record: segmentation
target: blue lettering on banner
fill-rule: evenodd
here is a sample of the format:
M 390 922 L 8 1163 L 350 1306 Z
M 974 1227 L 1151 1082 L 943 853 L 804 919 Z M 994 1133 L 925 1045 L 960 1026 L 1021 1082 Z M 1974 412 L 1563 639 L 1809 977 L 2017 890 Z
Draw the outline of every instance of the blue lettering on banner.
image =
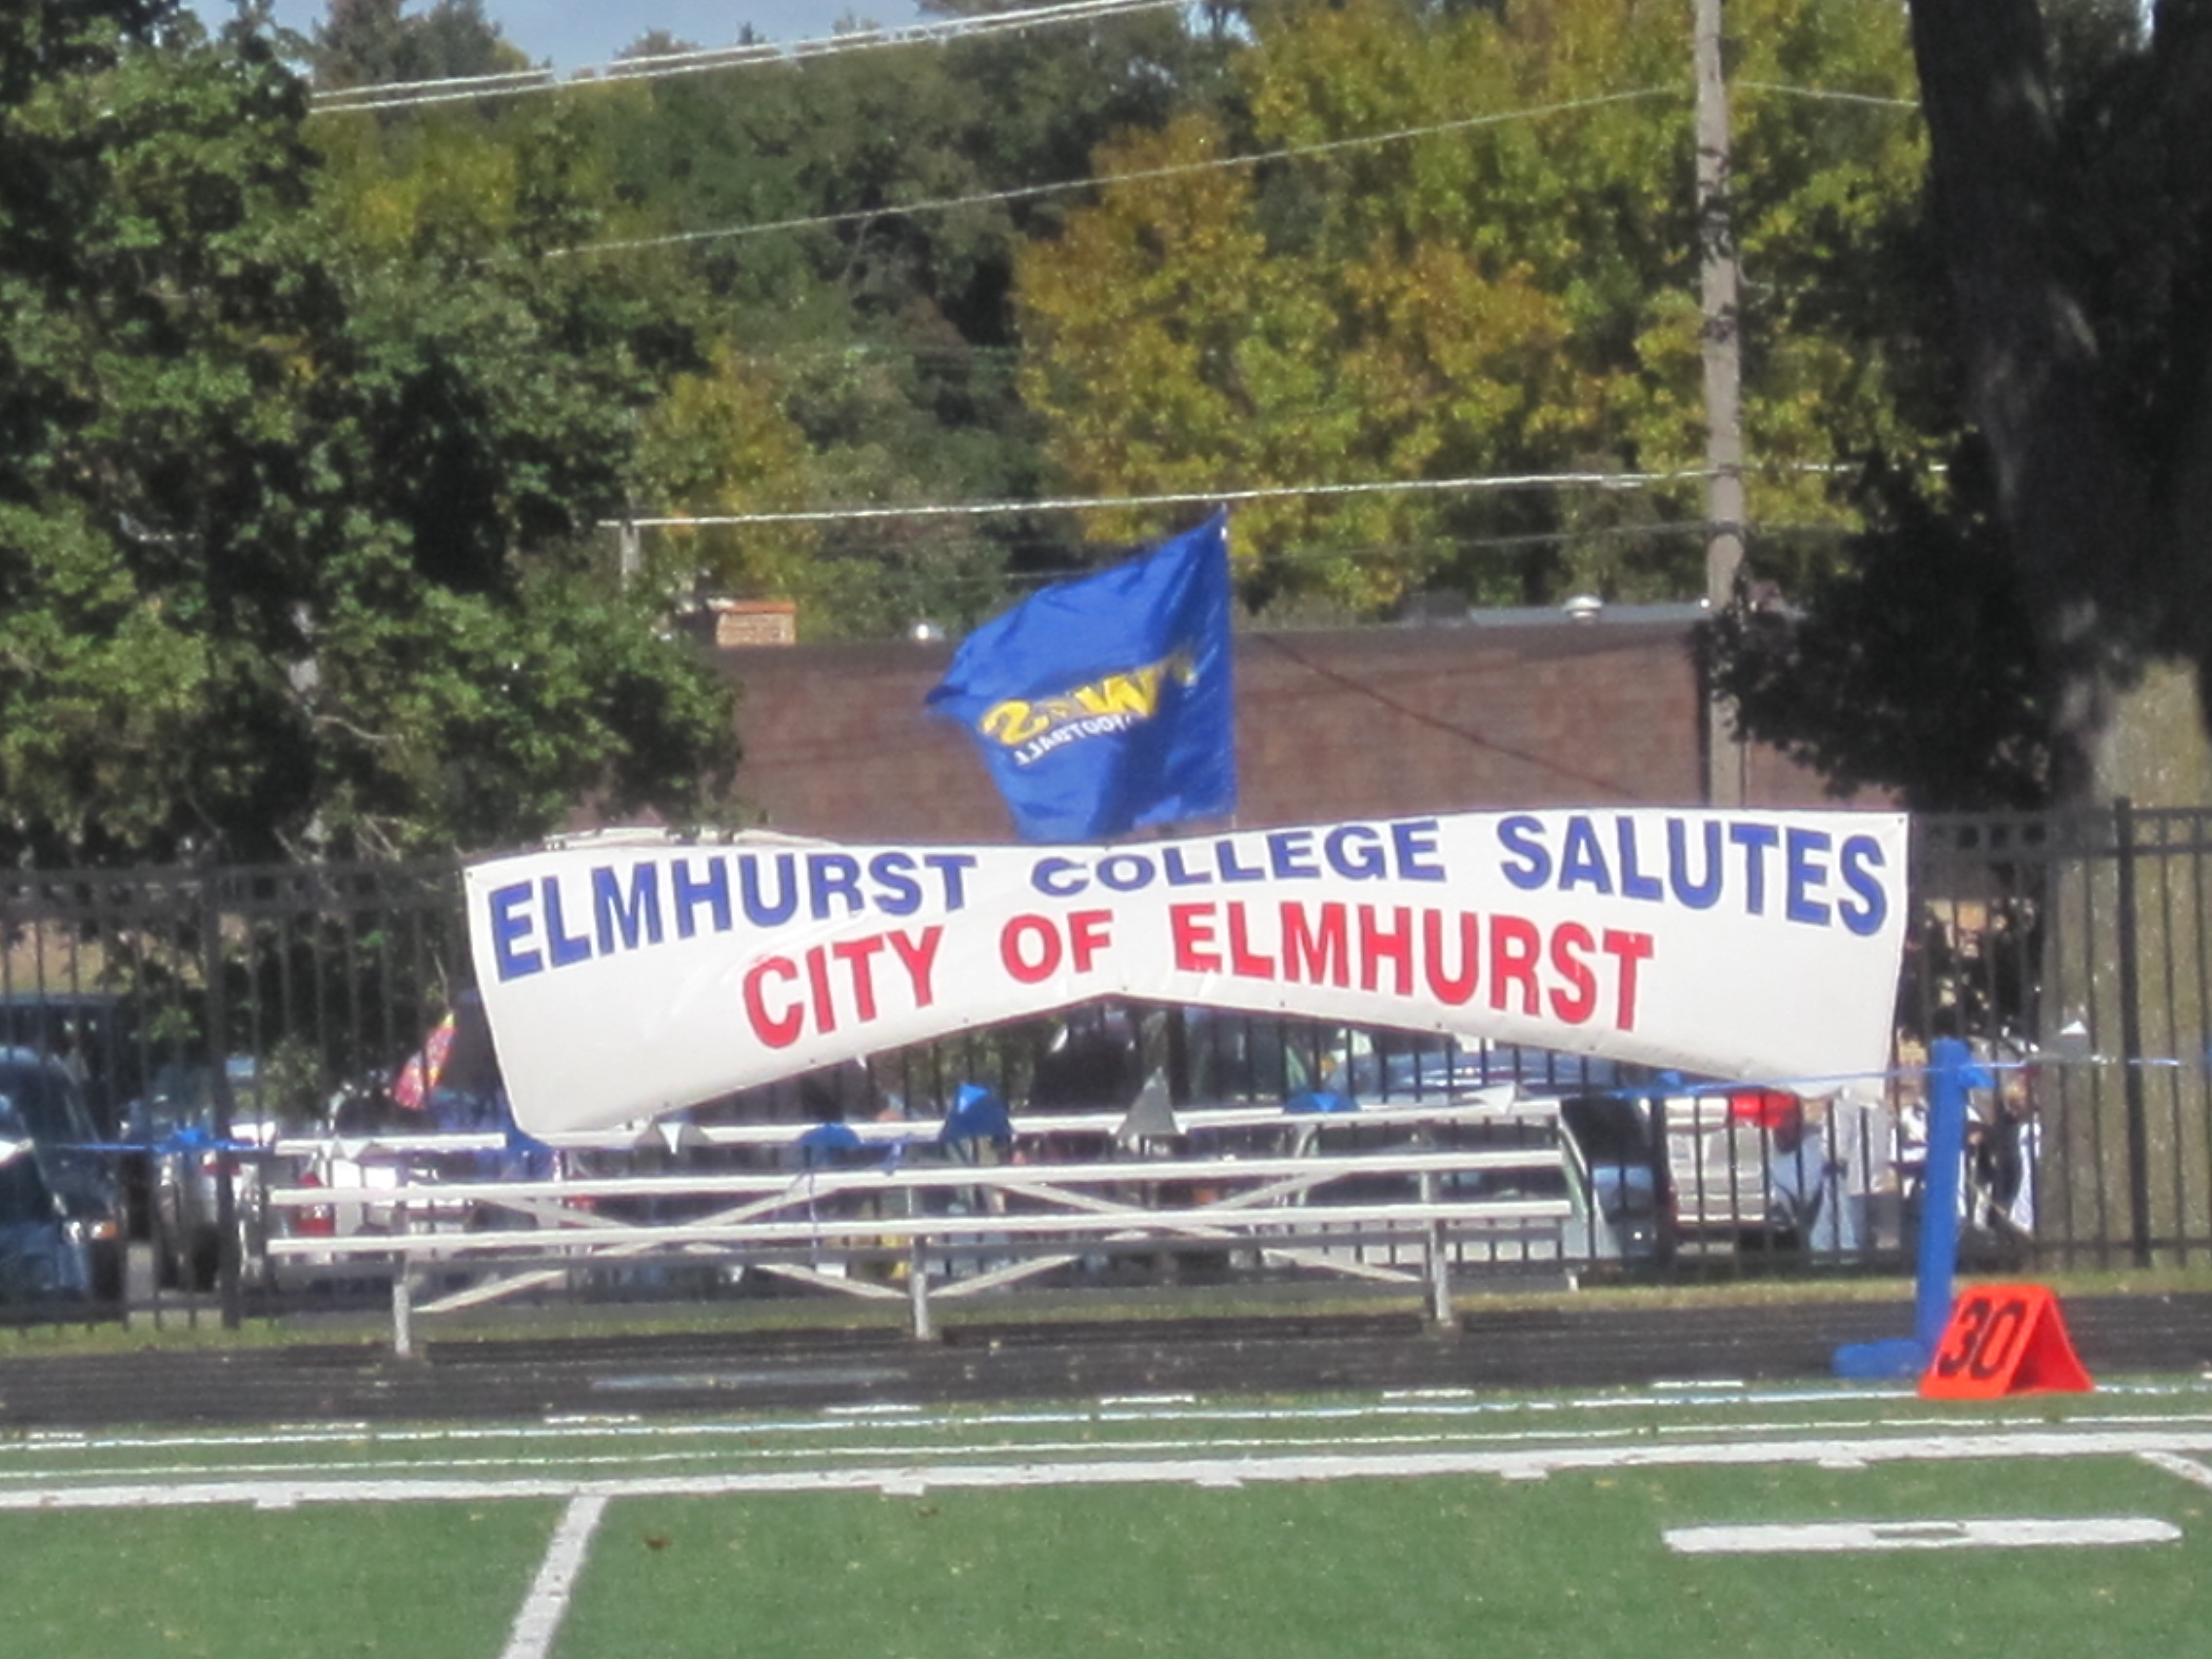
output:
M 1694 909 L 1711 908 L 1719 899 L 1723 875 L 1721 853 L 1721 826 L 1715 821 L 1703 824 L 1702 876 L 1693 882 L 1689 876 L 1687 842 L 1689 827 L 1682 819 L 1668 820 L 1669 885 L 1677 903 Z M 1624 820 L 1624 835 L 1634 828 Z
M 707 905 L 714 932 L 726 934 L 732 927 L 731 896 L 726 864 L 718 859 L 709 861 L 704 876 L 693 876 L 689 860 L 679 858 L 671 860 L 672 901 L 677 907 L 678 938 L 692 939 L 698 931 L 697 907 Z
M 610 866 L 595 867 L 591 877 L 598 955 L 612 955 L 618 946 L 633 951 L 645 942 L 659 944 L 663 939 L 657 866 L 647 862 L 630 866 L 631 887 L 625 901 L 617 872 Z
M 1766 820 L 1616 814 L 1610 852 L 1596 814 L 1569 814 L 1554 821 L 1532 814 L 1511 814 L 1496 821 L 1497 874 L 1523 893 L 1552 889 L 1709 910 L 1720 904 L 1747 916 L 1764 916 L 1776 909 L 1791 924 L 1820 928 L 1839 925 L 1858 938 L 1879 934 L 1891 915 L 1892 897 L 1884 880 L 1885 857 L 1879 839 L 1869 833 L 1838 836 L 1826 828 L 1780 825 Z M 1663 830 L 1666 849 L 1664 870 L 1648 839 Z
M 889 916 L 912 916 L 932 901 L 946 914 L 967 904 L 967 877 L 978 862 L 974 853 L 885 851 L 866 861 L 843 851 L 723 852 L 689 849 L 666 856 L 592 866 L 571 890 L 554 875 L 497 887 L 485 896 L 494 969 L 500 982 L 664 943 L 672 927 L 677 940 L 781 926 L 796 918 L 802 905 L 814 921 L 876 911 Z M 571 932 L 569 907 L 588 897 L 591 927 Z
M 1102 853 L 1062 852 L 1037 857 L 1030 866 L 1030 887 L 1047 898 L 1070 900 L 1100 889 L 1118 893 L 1142 891 L 1156 880 L 1176 888 L 1269 881 L 1384 880 L 1443 883 L 1451 878 L 1439 845 L 1442 826 L 1432 818 L 1375 825 L 1339 825 L 1324 831 L 1307 827 L 1267 832 L 1258 846 L 1235 837 L 1151 849 L 1122 846 Z
M 1621 893 L 1624 898 L 1645 902 L 1663 901 L 1666 892 L 1659 878 L 1642 873 L 1639 864 L 1634 821 L 1624 818 L 1617 822 Z
M 1313 861 L 1312 830 L 1308 829 L 1276 830 L 1267 836 L 1272 870 L 1277 879 L 1314 879 L 1321 873 Z
M 1868 937 L 1880 931 L 1888 917 L 1889 894 L 1874 872 L 1884 864 L 1881 846 L 1872 836 L 1859 835 L 1845 838 L 1838 861 L 1845 884 L 1857 897 L 1859 903 L 1843 903 L 1836 907 L 1846 929 L 1857 937 Z
M 1728 826 L 1728 839 L 1745 851 L 1744 871 L 1745 909 L 1751 915 L 1763 915 L 1766 911 L 1766 856 L 1780 841 L 1780 833 L 1773 825 L 1762 823 L 1734 823 Z
M 915 861 L 912 854 L 893 851 L 880 853 L 870 860 L 867 872 L 877 891 L 874 908 L 886 914 L 903 917 L 917 913 L 923 903 L 923 886 L 913 875 Z
M 486 939 L 498 980 L 508 981 L 684 940 L 880 916 L 950 915 L 965 908 L 978 852 L 803 847 L 721 849 L 689 846 L 501 885 L 486 893 Z M 1778 919 L 1791 926 L 1876 936 L 1893 920 L 1900 877 L 1878 834 L 1850 832 L 1843 814 L 1814 824 L 1749 816 L 1626 813 L 1508 814 L 1493 820 L 1496 877 L 1514 889 Z M 1155 846 L 1071 847 L 1028 857 L 1028 885 L 1049 902 L 1260 883 L 1463 883 L 1479 875 L 1447 853 L 1446 821 L 1427 818 L 1289 829 Z

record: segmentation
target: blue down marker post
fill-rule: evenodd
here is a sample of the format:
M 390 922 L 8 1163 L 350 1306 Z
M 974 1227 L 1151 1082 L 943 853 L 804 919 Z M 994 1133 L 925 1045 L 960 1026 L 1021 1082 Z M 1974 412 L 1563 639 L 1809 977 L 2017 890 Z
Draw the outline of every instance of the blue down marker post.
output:
M 1968 1045 L 1956 1037 L 1941 1037 L 1931 1043 L 1928 1072 L 1928 1132 L 1921 1194 L 1914 1336 L 1838 1347 L 1832 1360 L 1835 1376 L 1850 1379 L 1889 1379 L 1917 1376 L 1926 1370 L 1949 1321 L 1958 1246 L 1960 1191 L 1969 1089 L 1993 1087 L 1989 1072 L 1973 1060 Z

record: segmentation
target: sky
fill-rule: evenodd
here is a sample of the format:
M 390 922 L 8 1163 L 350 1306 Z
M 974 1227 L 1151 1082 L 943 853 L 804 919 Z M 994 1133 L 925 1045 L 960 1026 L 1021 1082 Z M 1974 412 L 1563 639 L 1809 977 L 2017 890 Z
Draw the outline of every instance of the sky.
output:
M 655 28 L 703 48 L 733 44 L 749 22 L 761 37 L 774 41 L 812 39 L 831 35 L 840 19 L 850 16 L 887 27 L 904 27 L 922 19 L 918 0 L 484 0 L 485 15 L 500 25 L 506 38 L 534 61 L 548 60 L 562 73 L 608 62 L 640 37 Z M 325 15 L 325 0 L 276 0 L 275 13 L 279 23 L 308 33 Z M 194 9 L 213 24 L 230 14 L 224 0 L 196 0 Z M 407 11 L 424 11 L 428 0 L 414 0 Z

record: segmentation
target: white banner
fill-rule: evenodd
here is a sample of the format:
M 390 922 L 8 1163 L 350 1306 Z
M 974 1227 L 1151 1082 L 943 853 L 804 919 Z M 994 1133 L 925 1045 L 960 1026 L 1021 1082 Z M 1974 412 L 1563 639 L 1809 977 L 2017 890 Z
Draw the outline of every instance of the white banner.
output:
M 756 834 L 713 842 L 626 834 L 484 863 L 467 870 L 470 938 L 479 982 L 518 1123 L 535 1133 L 611 1126 L 826 1065 L 1100 998 L 1124 997 L 1484 1037 L 1727 1078 L 1809 1084 L 1873 1076 L 1886 1067 L 1905 918 L 1906 819 L 1890 813 L 1554 810 L 1337 824 L 1106 846 L 856 846 Z

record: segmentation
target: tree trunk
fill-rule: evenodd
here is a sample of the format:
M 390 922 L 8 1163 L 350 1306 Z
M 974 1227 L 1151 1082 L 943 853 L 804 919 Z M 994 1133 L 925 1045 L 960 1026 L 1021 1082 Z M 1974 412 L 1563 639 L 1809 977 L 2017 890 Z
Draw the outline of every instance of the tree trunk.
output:
M 2136 225 L 2144 251 L 2178 257 L 2171 357 L 2190 387 L 2123 388 L 2059 253 L 2072 225 L 2041 13 L 2035 0 L 1912 0 L 1913 36 L 1930 133 L 1933 196 L 1965 350 L 1970 407 L 1993 453 L 2001 520 L 2019 570 L 2052 703 L 2059 802 L 2098 806 L 2123 795 L 2139 810 L 2212 801 L 2201 674 L 2212 647 L 2212 377 L 2193 358 L 2191 298 L 2194 239 L 2184 226 Z M 2201 860 L 2163 838 L 2195 829 L 2197 820 L 2131 821 L 2155 849 L 2085 861 L 2045 896 L 2052 918 L 2078 916 L 2080 950 L 2052 950 L 2043 969 L 2042 1006 L 2084 1016 L 2102 1062 L 2049 1081 L 2058 1099 L 2045 1101 L 2048 1188 L 2069 1215 L 2125 1217 L 2138 1260 L 2157 1241 L 2207 1235 L 2206 1199 L 2181 1178 L 2210 1159 L 2202 1056 L 2212 946 Z M 2200 204 L 2212 62 L 2200 7 L 2167 2 L 2133 119 L 2145 165 L 2166 169 L 2145 200 Z M 2173 418 L 2131 433 L 2119 424 L 2123 389 Z
M 2162 562 L 2154 556 L 2149 482 L 2107 409 L 2104 381 L 2108 369 L 2083 305 L 2067 285 L 2054 248 L 2060 159 L 2041 16 L 2035 0 L 1913 0 L 1913 37 L 1930 132 L 1935 209 L 1966 351 L 1970 407 L 1990 447 L 1998 477 L 2000 513 L 2019 566 L 2053 703 L 2061 800 L 2086 798 L 2098 770 L 2092 766 L 2137 640 L 2126 623 L 2145 576 Z

